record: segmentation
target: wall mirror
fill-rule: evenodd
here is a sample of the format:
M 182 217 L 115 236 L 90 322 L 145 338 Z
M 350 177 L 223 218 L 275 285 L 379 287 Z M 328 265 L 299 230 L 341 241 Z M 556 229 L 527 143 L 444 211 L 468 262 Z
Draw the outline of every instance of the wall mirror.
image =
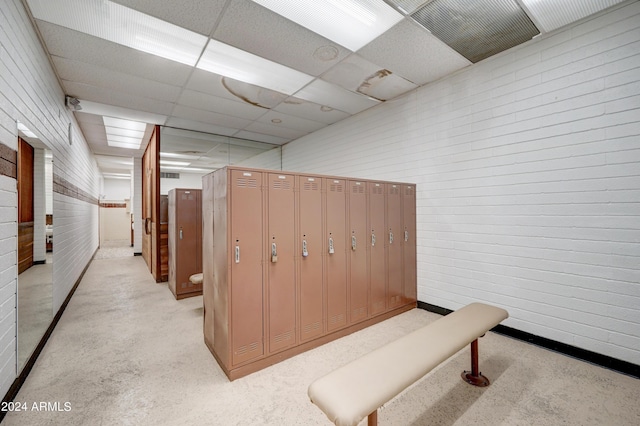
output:
M 53 261 L 53 164 L 52 151 L 34 132 L 21 122 L 17 122 L 18 134 L 18 161 L 17 174 L 18 208 L 17 218 L 18 226 L 18 248 L 17 318 L 18 374 L 22 370 L 53 320 L 52 295 Z

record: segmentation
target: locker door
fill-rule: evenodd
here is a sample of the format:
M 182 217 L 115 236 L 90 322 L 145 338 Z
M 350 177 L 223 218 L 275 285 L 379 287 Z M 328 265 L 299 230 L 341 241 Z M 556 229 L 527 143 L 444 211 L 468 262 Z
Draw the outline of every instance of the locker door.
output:
M 370 316 L 382 313 L 386 308 L 386 277 L 385 240 L 387 233 L 385 227 L 385 196 L 383 183 L 369 183 L 369 202 L 368 206 L 369 220 L 369 235 L 367 240 L 370 251 Z
M 350 253 L 349 278 L 349 322 L 352 324 L 363 320 L 367 318 L 368 312 L 367 308 L 368 302 L 368 275 L 367 252 L 367 203 L 366 182 L 349 181 L 349 234 L 347 237 L 347 249 Z
M 188 278 L 193 274 L 201 272 L 198 262 L 199 257 L 198 252 L 202 248 L 198 246 L 199 238 L 199 226 L 200 216 L 198 212 L 199 205 L 196 193 L 198 190 L 177 189 L 176 192 L 176 232 L 175 236 L 177 243 L 177 250 L 176 267 L 178 272 L 176 276 L 177 282 L 177 294 L 184 294 L 201 290 L 201 284 L 195 288 Z
M 403 222 L 404 234 L 402 239 L 403 249 L 403 295 L 406 303 L 414 303 L 417 301 L 416 252 L 416 244 L 417 240 L 416 233 L 416 190 L 415 185 L 403 185 L 401 193 L 402 199 Z
M 326 229 L 325 233 L 326 245 L 326 283 L 327 293 L 326 297 L 327 303 L 327 330 L 331 332 L 347 325 L 347 248 L 346 244 L 347 236 L 346 230 L 347 222 L 346 202 L 347 186 L 345 180 L 325 179 L 326 203 Z
M 398 184 L 387 184 L 387 198 L 386 202 L 387 218 L 387 225 L 385 242 L 387 245 L 387 265 L 388 291 L 387 308 L 391 309 L 401 305 L 403 301 L 403 280 L 402 247 L 401 242 L 404 235 L 402 227 L 402 207 L 400 191 L 402 186 Z
M 231 276 L 231 320 L 232 364 L 235 365 L 255 358 L 264 354 L 263 330 L 263 319 L 262 232 L 262 173 L 244 172 L 240 170 L 231 170 L 230 212 L 231 242 L 230 252 Z
M 268 174 L 268 209 L 267 250 L 268 290 L 268 324 L 269 352 L 273 353 L 286 348 L 295 344 L 296 340 L 295 331 L 296 315 L 295 272 L 295 257 L 298 246 L 295 240 L 295 209 L 294 176 L 282 174 Z
M 324 259 L 322 200 L 323 182 L 322 178 L 299 176 L 299 216 L 298 251 L 300 270 L 299 292 L 300 298 L 300 341 L 306 341 L 322 335 L 324 330 L 323 323 L 323 257 Z

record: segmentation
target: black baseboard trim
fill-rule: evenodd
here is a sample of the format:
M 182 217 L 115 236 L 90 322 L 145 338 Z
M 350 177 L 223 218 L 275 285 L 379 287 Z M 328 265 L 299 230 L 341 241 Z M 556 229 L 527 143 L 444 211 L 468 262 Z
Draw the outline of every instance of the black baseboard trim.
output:
M 134 252 L 134 256 L 142 256 L 142 253 L 140 252 Z
M 575 358 L 637 378 L 640 378 L 640 366 L 632 363 L 607 356 L 594 352 L 539 336 L 502 325 L 496 325 L 491 331 L 519 340 L 529 343 Z M 417 303 L 418 308 L 442 315 L 446 315 L 454 311 L 445 308 L 419 301 Z
M 54 317 L 52 321 L 33 352 L 30 357 L 26 362 L 24 367 L 18 376 L 14 381 L 2 400 L 2 402 L 6 402 L 13 401 L 34 366 L 36 361 L 59 321 L 73 295 L 96 254 L 98 249 L 96 249 L 66 298 Z M 0 423 L 4 418 L 7 411 L 0 411 Z
M 33 261 L 33 265 L 39 265 L 46 264 L 46 260 L 40 260 L 36 261 Z

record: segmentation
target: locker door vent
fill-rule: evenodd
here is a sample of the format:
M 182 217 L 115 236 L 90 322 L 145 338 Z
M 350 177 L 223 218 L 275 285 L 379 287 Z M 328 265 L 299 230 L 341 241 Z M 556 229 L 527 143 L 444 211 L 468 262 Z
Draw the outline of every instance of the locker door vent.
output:
M 330 186 L 330 190 L 331 192 L 335 192 L 342 193 L 343 191 L 343 185 L 341 184 L 331 184 Z
M 412 194 L 413 196 L 413 192 L 414 192 L 412 187 L 407 187 L 405 190 L 405 195 L 411 196 Z
M 366 316 L 366 310 L 365 306 L 360 308 L 355 309 L 352 311 L 352 315 L 357 318 L 357 317 L 362 316 Z
M 338 323 L 342 323 L 344 320 L 344 314 L 339 314 L 330 317 L 329 321 L 331 325 Z
M 316 191 L 318 190 L 318 186 L 317 182 L 305 182 L 303 186 L 303 189 L 306 191 Z
M 252 351 L 256 350 L 258 346 L 258 342 L 254 342 L 247 345 L 241 347 L 236 350 L 235 354 L 238 355 L 242 355 Z
M 372 189 L 372 193 L 375 194 L 383 194 L 383 187 L 381 186 L 373 186 Z
M 399 194 L 399 188 L 397 187 L 391 187 L 389 190 L 389 194 L 395 195 Z
M 314 331 L 319 329 L 320 327 L 320 322 L 314 322 L 316 323 L 309 324 L 305 326 L 303 332 L 306 334 Z
M 237 178 L 236 182 L 236 186 L 242 188 L 257 188 L 257 183 L 256 179 Z
M 291 340 L 293 336 L 293 331 L 289 331 L 275 336 L 274 338 L 274 342 L 277 343 L 283 342 L 284 341 Z
M 352 188 L 352 192 L 355 193 L 360 193 L 360 194 L 364 193 L 364 187 L 361 185 L 354 185 Z
M 283 180 L 279 180 L 277 181 L 273 181 L 272 184 L 272 189 L 281 190 L 290 190 L 291 188 L 291 183 L 288 181 Z

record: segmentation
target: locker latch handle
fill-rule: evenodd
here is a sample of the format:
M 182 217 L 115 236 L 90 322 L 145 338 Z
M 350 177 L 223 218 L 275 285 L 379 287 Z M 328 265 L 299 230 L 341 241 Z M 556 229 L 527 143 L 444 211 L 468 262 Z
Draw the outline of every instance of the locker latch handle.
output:
M 356 236 L 352 236 L 351 242 L 352 250 L 355 251 L 356 249 Z
M 394 239 L 393 233 L 390 229 L 389 236 L 389 244 L 392 244 Z
M 307 257 L 308 255 L 307 245 L 307 241 L 305 240 L 303 240 L 302 245 L 302 255 L 303 257 Z
M 371 246 L 375 246 L 376 240 L 375 234 L 372 231 L 371 238 Z
M 271 261 L 272 263 L 276 263 L 278 259 L 277 258 L 277 247 L 275 241 L 273 244 L 272 242 L 271 255 Z
M 239 263 L 240 261 L 240 249 L 239 245 L 236 245 L 235 248 L 235 263 Z
M 179 233 L 179 239 L 182 240 L 183 238 L 183 230 L 184 229 L 180 228 Z
M 330 236 L 328 246 L 329 246 L 328 251 L 329 249 L 329 254 L 334 254 L 334 245 L 333 240 Z
M 409 238 L 409 233 L 406 229 L 404 232 L 404 238 L 405 242 L 408 242 Z

